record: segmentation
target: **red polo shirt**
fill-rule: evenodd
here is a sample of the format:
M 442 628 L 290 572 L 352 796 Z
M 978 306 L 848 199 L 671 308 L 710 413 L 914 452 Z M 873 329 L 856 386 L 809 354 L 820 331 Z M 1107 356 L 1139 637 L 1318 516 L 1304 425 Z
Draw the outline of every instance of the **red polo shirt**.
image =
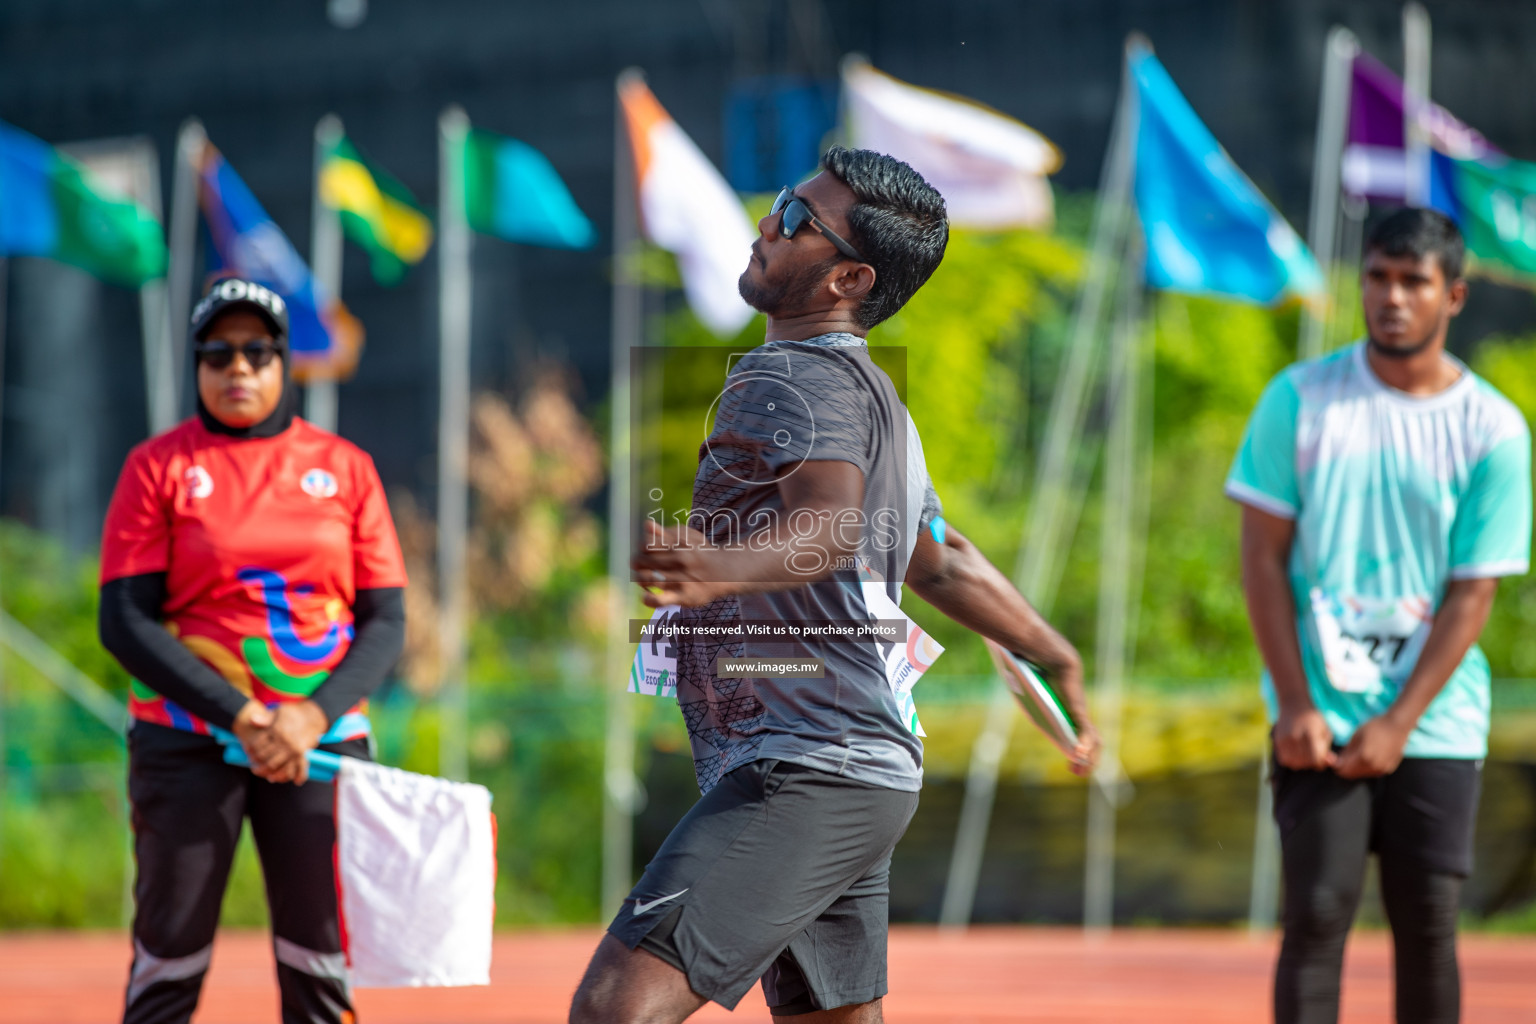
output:
M 167 573 L 164 623 L 189 649 L 240 690 L 268 704 L 308 697 L 341 660 L 353 637 L 352 605 L 357 590 L 405 586 L 406 577 L 398 541 L 373 461 L 357 447 L 298 418 L 278 436 L 243 440 L 209 432 L 196 417 L 133 448 L 117 482 L 104 527 L 101 581 L 154 572 Z M 190 731 L 207 733 L 206 723 L 134 680 L 129 708 L 135 718 Z M 360 719 L 349 735 L 366 733 L 366 719 Z

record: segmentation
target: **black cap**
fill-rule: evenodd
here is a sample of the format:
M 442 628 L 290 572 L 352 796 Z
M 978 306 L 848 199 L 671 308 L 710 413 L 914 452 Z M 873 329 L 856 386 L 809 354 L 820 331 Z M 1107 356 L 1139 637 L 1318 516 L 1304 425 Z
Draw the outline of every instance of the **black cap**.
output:
M 194 340 L 202 340 L 207 329 L 218 316 L 233 309 L 247 309 L 261 316 L 272 329 L 274 340 L 280 343 L 286 342 L 288 334 L 288 315 L 286 303 L 279 294 L 256 282 L 239 278 L 225 278 L 215 282 L 192 311 L 191 328 Z

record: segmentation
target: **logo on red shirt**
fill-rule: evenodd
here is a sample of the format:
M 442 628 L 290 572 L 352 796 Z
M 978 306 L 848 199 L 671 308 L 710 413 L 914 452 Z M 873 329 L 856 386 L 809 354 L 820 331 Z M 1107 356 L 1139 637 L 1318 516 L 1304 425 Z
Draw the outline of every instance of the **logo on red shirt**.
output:
M 204 467 L 194 464 L 185 471 L 184 479 L 190 497 L 194 499 L 205 499 L 213 493 L 214 484 L 210 475 Z
M 338 486 L 335 477 L 328 471 L 316 468 L 305 473 L 301 479 L 300 485 L 304 493 L 316 498 L 327 498 L 335 496 L 338 490 Z

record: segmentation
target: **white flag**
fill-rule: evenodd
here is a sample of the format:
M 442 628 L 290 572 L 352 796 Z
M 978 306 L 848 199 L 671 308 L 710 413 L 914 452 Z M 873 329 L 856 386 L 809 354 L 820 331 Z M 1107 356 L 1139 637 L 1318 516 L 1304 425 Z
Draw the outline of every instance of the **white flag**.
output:
M 754 312 L 740 296 L 737 283 L 750 258 L 750 247 L 758 235 L 739 198 L 704 154 L 668 114 L 638 74 L 620 83 L 620 96 L 634 160 L 642 228 L 648 240 L 676 255 L 688 302 L 697 318 L 719 337 L 733 337 L 748 323 Z
M 346 949 L 354 986 L 365 988 L 488 985 L 494 912 L 495 836 L 489 791 L 483 786 L 449 781 L 344 757 L 336 780 L 337 876 Z
M 841 77 L 851 145 L 884 153 L 909 163 L 945 198 L 950 224 L 975 228 L 1048 227 L 1053 220 L 1053 198 L 1046 176 L 1059 168 L 1062 155 L 1050 141 L 1026 125 L 971 100 L 916 87 L 878 71 L 860 59 L 845 60 Z

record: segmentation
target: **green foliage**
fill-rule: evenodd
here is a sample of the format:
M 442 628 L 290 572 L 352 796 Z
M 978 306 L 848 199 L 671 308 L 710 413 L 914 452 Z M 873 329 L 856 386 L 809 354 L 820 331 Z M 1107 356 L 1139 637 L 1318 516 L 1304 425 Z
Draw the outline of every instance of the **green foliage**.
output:
M 74 556 L 59 543 L 13 520 L 0 519 L 0 601 L 11 616 L 40 637 L 77 667 L 122 700 L 126 700 L 128 676 L 97 641 L 98 563 L 94 558 Z M 17 672 L 21 685 L 28 685 L 29 673 Z M 7 669 L 19 668 L 14 658 L 7 662 Z
M 128 860 L 125 809 L 118 794 L 105 787 L 97 792 L 40 800 L 9 793 L 0 804 L 0 872 L 6 883 L 0 886 L 0 930 L 17 927 L 115 927 L 121 923 L 124 874 Z M 121 773 L 111 773 L 104 782 L 109 787 L 114 776 L 120 782 Z
M 1152 300 L 1153 331 L 1150 502 L 1135 668 L 1139 676 L 1168 678 L 1257 678 L 1259 663 L 1251 642 L 1239 581 L 1238 510 L 1222 493 L 1223 482 L 1254 404 L 1267 381 L 1293 358 L 1296 335 L 1295 315 L 1239 304 L 1163 293 Z
M 1049 327 L 1059 327 L 1082 264 L 1082 252 L 1068 242 L 1040 233 L 980 234 L 955 230 L 944 259 L 932 278 L 895 317 L 870 332 L 870 347 L 905 346 L 909 386 L 905 399 L 922 437 L 930 472 L 945 499 L 949 515 L 958 523 L 978 522 L 1000 494 L 1018 490 L 1017 460 L 1030 413 L 1032 351 L 1049 337 Z
M 1464 914 L 1461 920 L 1461 928 L 1493 934 L 1508 934 L 1529 935 L 1536 934 L 1536 900 L 1519 908 L 1485 918 L 1479 917 L 1473 914 Z
M 1492 384 L 1522 412 L 1528 422 L 1536 422 L 1536 334 L 1520 337 L 1495 337 L 1484 340 L 1479 346 L 1473 361 L 1473 370 Z
M 1503 579 L 1480 643 L 1490 660 L 1495 675 L 1536 676 L 1536 634 L 1529 625 L 1536 620 L 1536 577 L 1525 575 Z M 1536 334 L 1522 337 L 1489 339 L 1480 344 L 1473 359 L 1473 369 L 1513 402 L 1524 415 L 1528 423 L 1536 423 Z

